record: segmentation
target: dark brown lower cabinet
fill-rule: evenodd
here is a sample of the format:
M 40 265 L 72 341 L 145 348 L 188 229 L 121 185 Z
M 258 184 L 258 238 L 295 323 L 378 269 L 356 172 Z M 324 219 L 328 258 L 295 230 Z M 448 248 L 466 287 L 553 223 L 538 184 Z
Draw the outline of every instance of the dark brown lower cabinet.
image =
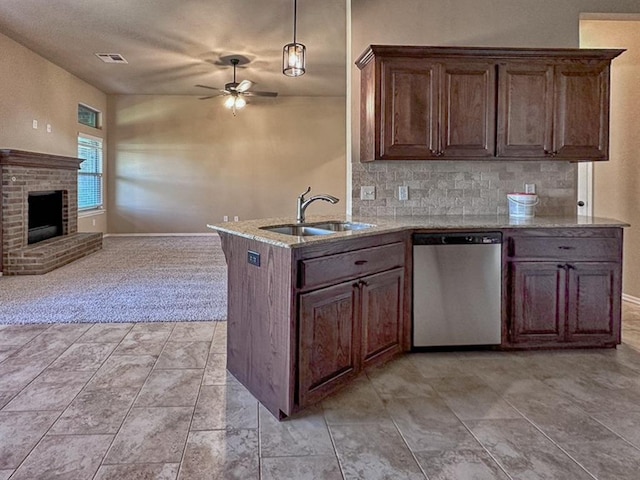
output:
M 358 369 L 358 338 L 356 326 L 359 292 L 351 281 L 300 295 L 299 333 L 300 337 L 299 348 L 299 401 L 301 405 L 311 404 L 324 396 L 338 385 L 355 375 Z
M 377 363 L 402 351 L 403 290 L 404 268 L 398 268 L 389 271 L 364 277 L 299 295 L 299 327 L 298 400 L 301 407 L 314 403 L 343 384 L 369 364 Z
M 404 269 L 400 268 L 368 277 L 362 280 L 361 289 L 361 300 L 360 304 L 361 312 L 361 352 L 360 356 L 363 368 L 402 351 L 401 343 L 403 316 L 403 291 Z
M 621 291 L 621 232 L 617 229 L 603 229 L 589 235 L 584 232 L 552 232 L 532 231 L 516 234 L 508 238 L 507 306 L 508 330 L 507 347 L 521 348 L 550 347 L 592 347 L 613 346 L 620 343 Z
M 566 296 L 564 292 L 566 281 L 566 272 L 557 266 L 557 262 L 511 262 L 510 267 L 510 277 L 512 281 L 510 296 L 511 323 L 510 328 L 511 341 L 516 344 L 525 343 L 554 344 L 563 341 L 565 334 L 565 310 Z
M 567 341 L 576 343 L 583 342 L 591 344 L 598 343 L 608 344 L 619 343 L 621 284 L 621 264 L 610 262 L 577 262 L 568 265 L 567 330 Z

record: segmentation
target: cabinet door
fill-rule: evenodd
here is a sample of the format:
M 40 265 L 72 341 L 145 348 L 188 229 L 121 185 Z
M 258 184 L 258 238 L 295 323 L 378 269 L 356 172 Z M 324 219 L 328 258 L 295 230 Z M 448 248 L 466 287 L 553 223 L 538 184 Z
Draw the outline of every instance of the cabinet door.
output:
M 520 344 L 524 343 L 545 345 L 561 343 L 565 337 L 566 281 L 566 274 L 564 269 L 555 262 L 513 262 L 509 264 L 510 272 L 511 288 L 509 301 L 510 307 L 510 337 L 512 342 Z
M 567 265 L 569 274 L 568 301 L 568 326 L 567 339 L 572 342 L 587 342 L 594 347 L 599 341 L 603 344 L 617 344 L 620 340 L 620 300 L 621 296 L 620 265 L 612 262 L 577 262 Z
M 381 100 L 382 104 L 380 151 L 380 159 L 427 159 L 437 155 L 438 82 L 437 65 L 431 61 L 410 59 L 399 59 L 397 60 L 385 60 L 382 64 L 383 75 Z
M 357 317 L 358 285 L 349 282 L 299 295 L 299 325 L 298 380 L 299 394 L 298 401 L 300 406 L 311 404 L 327 395 L 350 377 L 355 374 L 358 366 L 359 336 Z
M 516 157 L 536 157 L 540 158 L 550 154 L 552 147 L 553 109 L 553 66 L 545 64 L 521 64 L 504 64 L 499 66 L 497 150 L 497 156 Z
M 401 351 L 401 344 L 403 324 L 403 289 L 404 269 L 400 268 L 379 274 L 366 277 L 360 281 L 362 295 L 361 300 L 362 350 L 361 355 L 363 366 L 380 361 Z
M 586 64 L 568 64 L 555 67 L 555 99 L 554 140 L 554 154 L 561 159 L 581 159 L 604 160 L 608 159 L 609 113 L 609 64 L 590 65 Z
M 440 150 L 439 154 L 444 157 L 464 158 L 469 157 L 490 157 L 495 155 L 495 131 L 496 109 L 495 99 L 496 91 L 496 67 L 494 63 L 450 61 L 443 64 L 442 70 L 441 107 Z

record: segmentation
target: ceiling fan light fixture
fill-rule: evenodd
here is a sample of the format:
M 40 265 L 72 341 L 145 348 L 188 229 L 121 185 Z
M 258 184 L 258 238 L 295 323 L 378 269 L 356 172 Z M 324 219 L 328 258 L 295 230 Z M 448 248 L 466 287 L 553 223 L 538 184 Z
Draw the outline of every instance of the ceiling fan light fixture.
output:
M 242 96 L 238 96 L 235 100 L 235 108 L 237 109 L 241 109 L 245 107 L 246 105 L 246 101 Z
M 297 25 L 297 0 L 294 0 L 294 14 L 293 37 L 293 42 L 286 44 L 283 48 L 283 74 L 292 77 L 297 77 L 303 75 L 306 70 L 306 46 L 296 41 Z
M 230 109 L 234 107 L 235 105 L 235 100 L 236 100 L 234 96 L 229 96 L 225 99 L 224 103 L 225 107 Z
M 247 103 L 241 94 L 236 94 L 229 95 L 224 103 L 225 107 L 232 110 L 234 116 L 236 115 L 236 111 L 241 109 L 245 107 Z

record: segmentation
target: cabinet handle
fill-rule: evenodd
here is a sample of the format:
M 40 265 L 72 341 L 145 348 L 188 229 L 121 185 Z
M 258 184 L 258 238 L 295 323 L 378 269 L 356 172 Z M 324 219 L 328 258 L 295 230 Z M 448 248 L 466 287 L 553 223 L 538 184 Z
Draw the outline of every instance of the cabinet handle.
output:
M 438 151 L 436 154 L 436 156 L 440 157 L 444 156 L 444 152 L 442 151 Z
M 368 283 L 366 281 L 362 280 L 359 281 L 359 282 L 361 286 L 368 286 Z
M 558 264 L 557 267 L 561 269 L 566 270 L 568 267 L 568 265 L 564 264 Z
M 575 248 L 576 247 L 568 246 L 559 246 L 558 248 L 562 250 L 574 250 Z
M 545 155 L 553 157 L 557 155 L 559 153 L 556 151 L 552 151 L 544 150 L 544 153 Z
M 356 266 L 357 264 L 358 266 L 363 265 L 367 263 L 367 260 L 357 260 L 354 262 Z

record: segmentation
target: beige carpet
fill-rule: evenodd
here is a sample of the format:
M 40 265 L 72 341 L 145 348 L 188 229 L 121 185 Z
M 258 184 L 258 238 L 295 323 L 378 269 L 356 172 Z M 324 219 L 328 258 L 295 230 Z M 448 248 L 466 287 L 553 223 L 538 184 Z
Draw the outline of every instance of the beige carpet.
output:
M 226 319 L 226 265 L 218 236 L 105 237 L 103 250 L 44 275 L 34 276 L 0 276 L 0 324 L 79 322 L 205 321 Z

